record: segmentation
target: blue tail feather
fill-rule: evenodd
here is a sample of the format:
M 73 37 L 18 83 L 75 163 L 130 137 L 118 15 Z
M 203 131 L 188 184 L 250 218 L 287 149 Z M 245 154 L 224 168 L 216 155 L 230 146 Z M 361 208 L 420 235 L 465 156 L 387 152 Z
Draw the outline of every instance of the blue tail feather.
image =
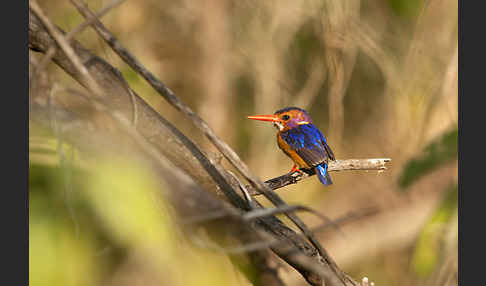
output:
M 321 165 L 316 166 L 316 173 L 321 183 L 327 186 L 333 184 L 333 183 L 329 174 L 329 172 L 327 172 L 327 167 L 328 167 L 326 163 L 319 164 Z

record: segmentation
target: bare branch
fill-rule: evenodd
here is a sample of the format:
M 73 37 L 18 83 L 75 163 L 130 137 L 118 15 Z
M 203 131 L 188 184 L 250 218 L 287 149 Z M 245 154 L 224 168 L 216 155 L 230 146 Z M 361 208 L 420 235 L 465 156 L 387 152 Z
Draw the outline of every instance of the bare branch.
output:
M 375 158 L 371 159 L 354 159 L 338 160 L 329 162 L 328 171 L 332 172 L 334 171 L 357 170 L 387 170 L 386 163 L 391 162 L 391 158 Z
M 329 164 L 328 171 L 333 172 L 353 170 L 373 170 L 382 171 L 387 169 L 386 163 L 391 162 L 391 158 L 378 158 L 376 159 L 353 159 L 330 161 Z M 265 183 L 273 190 L 281 188 L 291 184 L 295 184 L 298 182 L 315 174 L 312 170 L 305 170 L 304 169 L 302 173 L 297 171 L 290 173 L 265 181 Z M 262 195 L 250 186 L 246 186 L 251 196 L 255 196 Z

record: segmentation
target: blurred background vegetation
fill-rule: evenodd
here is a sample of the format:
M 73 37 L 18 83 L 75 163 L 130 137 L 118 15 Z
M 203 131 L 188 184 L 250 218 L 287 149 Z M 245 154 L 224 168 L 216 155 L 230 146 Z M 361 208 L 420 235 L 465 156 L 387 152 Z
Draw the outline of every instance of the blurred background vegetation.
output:
M 128 0 L 105 16 L 102 21 L 134 55 L 210 125 L 263 180 L 275 177 L 291 170 L 292 162 L 277 148 L 274 128 L 268 124 L 247 120 L 246 115 L 271 113 L 285 106 L 305 107 L 326 136 L 338 159 L 392 157 L 389 170 L 382 172 L 341 172 L 333 174 L 334 186 L 324 188 L 314 177 L 278 191 L 287 202 L 307 205 L 332 218 L 366 207 L 377 207 L 378 213 L 342 226 L 341 232 L 327 231 L 318 234 L 319 239 L 342 269 L 356 279 L 366 276 L 379 285 L 457 285 L 457 141 L 458 3 L 451 0 L 374 0 L 240 1 L 220 0 L 202 1 Z M 129 162 L 129 158 L 107 158 L 97 166 L 87 164 L 77 150 L 51 133 L 32 124 L 30 128 L 29 213 L 29 277 L 31 285 L 250 285 L 246 278 L 233 267 L 226 256 L 193 246 L 179 234 L 169 208 L 159 196 L 150 172 Z M 75 39 L 120 70 L 134 90 L 189 137 L 209 151 L 215 151 L 203 137 L 124 63 L 89 29 Z M 68 32 L 84 20 L 68 1 L 44 0 L 39 3 L 57 25 Z M 52 63 L 48 68 L 51 77 L 69 86 L 80 86 Z M 289 285 L 305 285 L 299 274 L 282 266 L 281 275 Z M 99 10 L 110 1 L 106 0 L 89 0 L 90 9 Z M 302 215 L 310 226 L 318 223 L 315 217 Z

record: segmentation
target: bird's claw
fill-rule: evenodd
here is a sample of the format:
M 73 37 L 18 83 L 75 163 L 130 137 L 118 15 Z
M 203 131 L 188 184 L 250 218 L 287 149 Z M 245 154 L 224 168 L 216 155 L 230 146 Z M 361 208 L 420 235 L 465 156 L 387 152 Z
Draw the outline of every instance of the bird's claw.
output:
M 301 175 L 303 175 L 304 172 L 302 170 L 298 169 L 296 165 L 294 165 L 290 171 L 289 173 L 292 173 L 297 172 Z

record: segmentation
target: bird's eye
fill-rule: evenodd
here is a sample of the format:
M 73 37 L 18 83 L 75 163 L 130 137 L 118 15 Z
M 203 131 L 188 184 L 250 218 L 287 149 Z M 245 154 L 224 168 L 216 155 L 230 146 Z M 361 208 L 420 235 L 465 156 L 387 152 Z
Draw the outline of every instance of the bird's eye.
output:
M 284 115 L 283 114 L 282 119 L 286 121 L 291 118 L 290 117 L 289 115 Z

